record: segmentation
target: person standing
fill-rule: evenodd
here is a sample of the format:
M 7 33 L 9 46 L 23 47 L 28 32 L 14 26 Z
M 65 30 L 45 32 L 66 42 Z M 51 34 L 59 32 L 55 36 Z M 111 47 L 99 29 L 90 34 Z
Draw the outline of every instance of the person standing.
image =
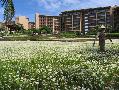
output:
M 100 30 L 99 34 L 98 38 L 99 36 L 99 43 L 100 51 L 103 51 L 101 52 L 105 51 L 105 32 L 104 34 L 105 30 L 105 27 L 103 26 L 101 26 L 101 30 Z
M 93 47 L 95 44 L 95 42 L 98 37 L 99 39 L 99 48 L 101 52 L 104 52 L 105 50 L 105 41 L 106 37 L 105 30 L 106 29 L 104 25 L 102 25 L 98 31 L 97 36 L 96 34 L 96 39 L 94 40 Z M 112 42 L 111 38 L 109 38 L 110 42 Z

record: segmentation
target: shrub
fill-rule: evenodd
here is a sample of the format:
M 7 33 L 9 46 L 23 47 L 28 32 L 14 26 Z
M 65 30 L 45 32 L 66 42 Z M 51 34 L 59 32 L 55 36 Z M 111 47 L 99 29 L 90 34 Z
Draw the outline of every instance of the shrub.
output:
M 73 38 L 77 37 L 76 33 L 74 32 L 63 32 L 59 34 L 61 35 L 59 36 L 69 38 Z
M 106 36 L 112 38 L 119 38 L 119 33 L 107 33 Z
M 40 28 L 41 32 L 49 34 L 53 33 L 52 32 L 52 30 L 47 26 L 42 26 L 44 27 Z

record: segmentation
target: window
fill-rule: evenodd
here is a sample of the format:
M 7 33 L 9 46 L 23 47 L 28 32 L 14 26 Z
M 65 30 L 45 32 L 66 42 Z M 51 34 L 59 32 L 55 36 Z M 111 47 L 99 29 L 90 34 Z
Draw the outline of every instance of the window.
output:
M 85 20 L 86 23 L 88 20 Z
M 85 26 L 85 28 L 88 28 L 88 26 Z
M 89 31 L 87 30 L 89 29 L 85 29 L 85 32 Z

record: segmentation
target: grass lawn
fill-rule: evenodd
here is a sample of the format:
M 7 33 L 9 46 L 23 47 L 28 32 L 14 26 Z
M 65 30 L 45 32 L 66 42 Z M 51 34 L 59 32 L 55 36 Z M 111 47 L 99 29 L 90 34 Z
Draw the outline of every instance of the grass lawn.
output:
M 62 42 L 54 41 L 56 42 L 50 41 L 52 42 L 44 41 L 13 41 L 1 41 L 0 44 L 0 90 L 84 90 L 84 88 L 90 90 L 118 90 L 119 88 L 119 44 L 106 44 L 106 52 L 102 53 L 98 51 L 98 45 L 92 46 L 93 45 L 89 43 L 73 42 Z

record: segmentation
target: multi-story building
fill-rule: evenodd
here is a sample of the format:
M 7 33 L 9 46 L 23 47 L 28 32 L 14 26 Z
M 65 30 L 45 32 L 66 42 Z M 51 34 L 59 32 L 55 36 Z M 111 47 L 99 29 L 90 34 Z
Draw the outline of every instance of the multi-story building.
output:
M 112 7 L 108 6 L 110 7 L 106 7 L 92 8 L 83 10 L 83 23 L 84 25 L 82 27 L 84 32 L 85 32 L 92 29 L 97 25 L 105 25 L 106 26 L 111 25 L 111 17 L 110 8 Z
M 18 16 L 20 17 L 16 17 L 16 19 L 15 23 L 18 24 L 22 24 L 23 28 L 27 30 L 29 29 L 29 18 L 28 18 L 25 16 Z
M 26 30 L 31 29 L 36 28 L 36 29 L 44 27 L 42 26 L 47 26 L 54 32 L 52 33 L 56 33 L 62 31 L 72 31 L 77 32 L 77 31 L 85 34 L 87 31 L 91 30 L 97 25 L 99 25 L 112 26 L 113 30 L 113 32 L 119 32 L 119 8 L 118 6 L 114 6 L 114 7 L 109 6 L 107 7 L 90 8 L 88 9 L 75 10 L 60 12 L 62 13 L 58 16 L 51 16 L 41 15 L 38 13 L 35 14 L 35 23 L 33 22 L 29 22 L 29 19 L 27 17 L 23 16 L 17 17 L 16 20 L 16 24 L 22 24 L 25 30 L 26 28 Z
M 35 18 L 35 22 L 36 26 L 35 24 L 37 30 L 37 28 L 42 28 L 43 26 L 47 26 L 51 29 L 53 33 L 58 33 L 60 30 L 60 17 L 58 16 L 49 16 L 41 15 L 38 13 L 36 13 Z
M 35 29 L 35 22 L 29 22 L 29 23 L 28 26 L 29 24 L 29 29 Z
M 111 8 L 112 12 L 112 25 L 114 29 L 113 28 L 114 31 L 112 32 L 119 32 L 119 6 L 115 6 Z
M 79 19 L 81 19 L 81 15 L 80 10 L 74 11 L 75 10 L 71 11 L 66 11 L 61 13 L 63 14 L 60 14 L 61 20 L 61 31 L 81 31 L 82 30 L 81 27 L 80 27 L 82 22 L 80 21 L 83 21 Z
M 117 7 L 113 7 L 109 6 L 108 7 L 104 7 L 92 8 L 87 9 L 75 10 L 62 12 L 60 15 L 61 19 L 61 31 L 78 31 L 84 33 L 92 29 L 97 25 L 103 25 L 107 26 L 109 25 L 113 26 L 113 30 L 117 30 L 116 29 L 114 29 L 118 27 L 119 29 L 119 19 L 116 18 L 119 18 L 119 14 L 118 16 L 119 11 L 119 7 L 115 6 Z

